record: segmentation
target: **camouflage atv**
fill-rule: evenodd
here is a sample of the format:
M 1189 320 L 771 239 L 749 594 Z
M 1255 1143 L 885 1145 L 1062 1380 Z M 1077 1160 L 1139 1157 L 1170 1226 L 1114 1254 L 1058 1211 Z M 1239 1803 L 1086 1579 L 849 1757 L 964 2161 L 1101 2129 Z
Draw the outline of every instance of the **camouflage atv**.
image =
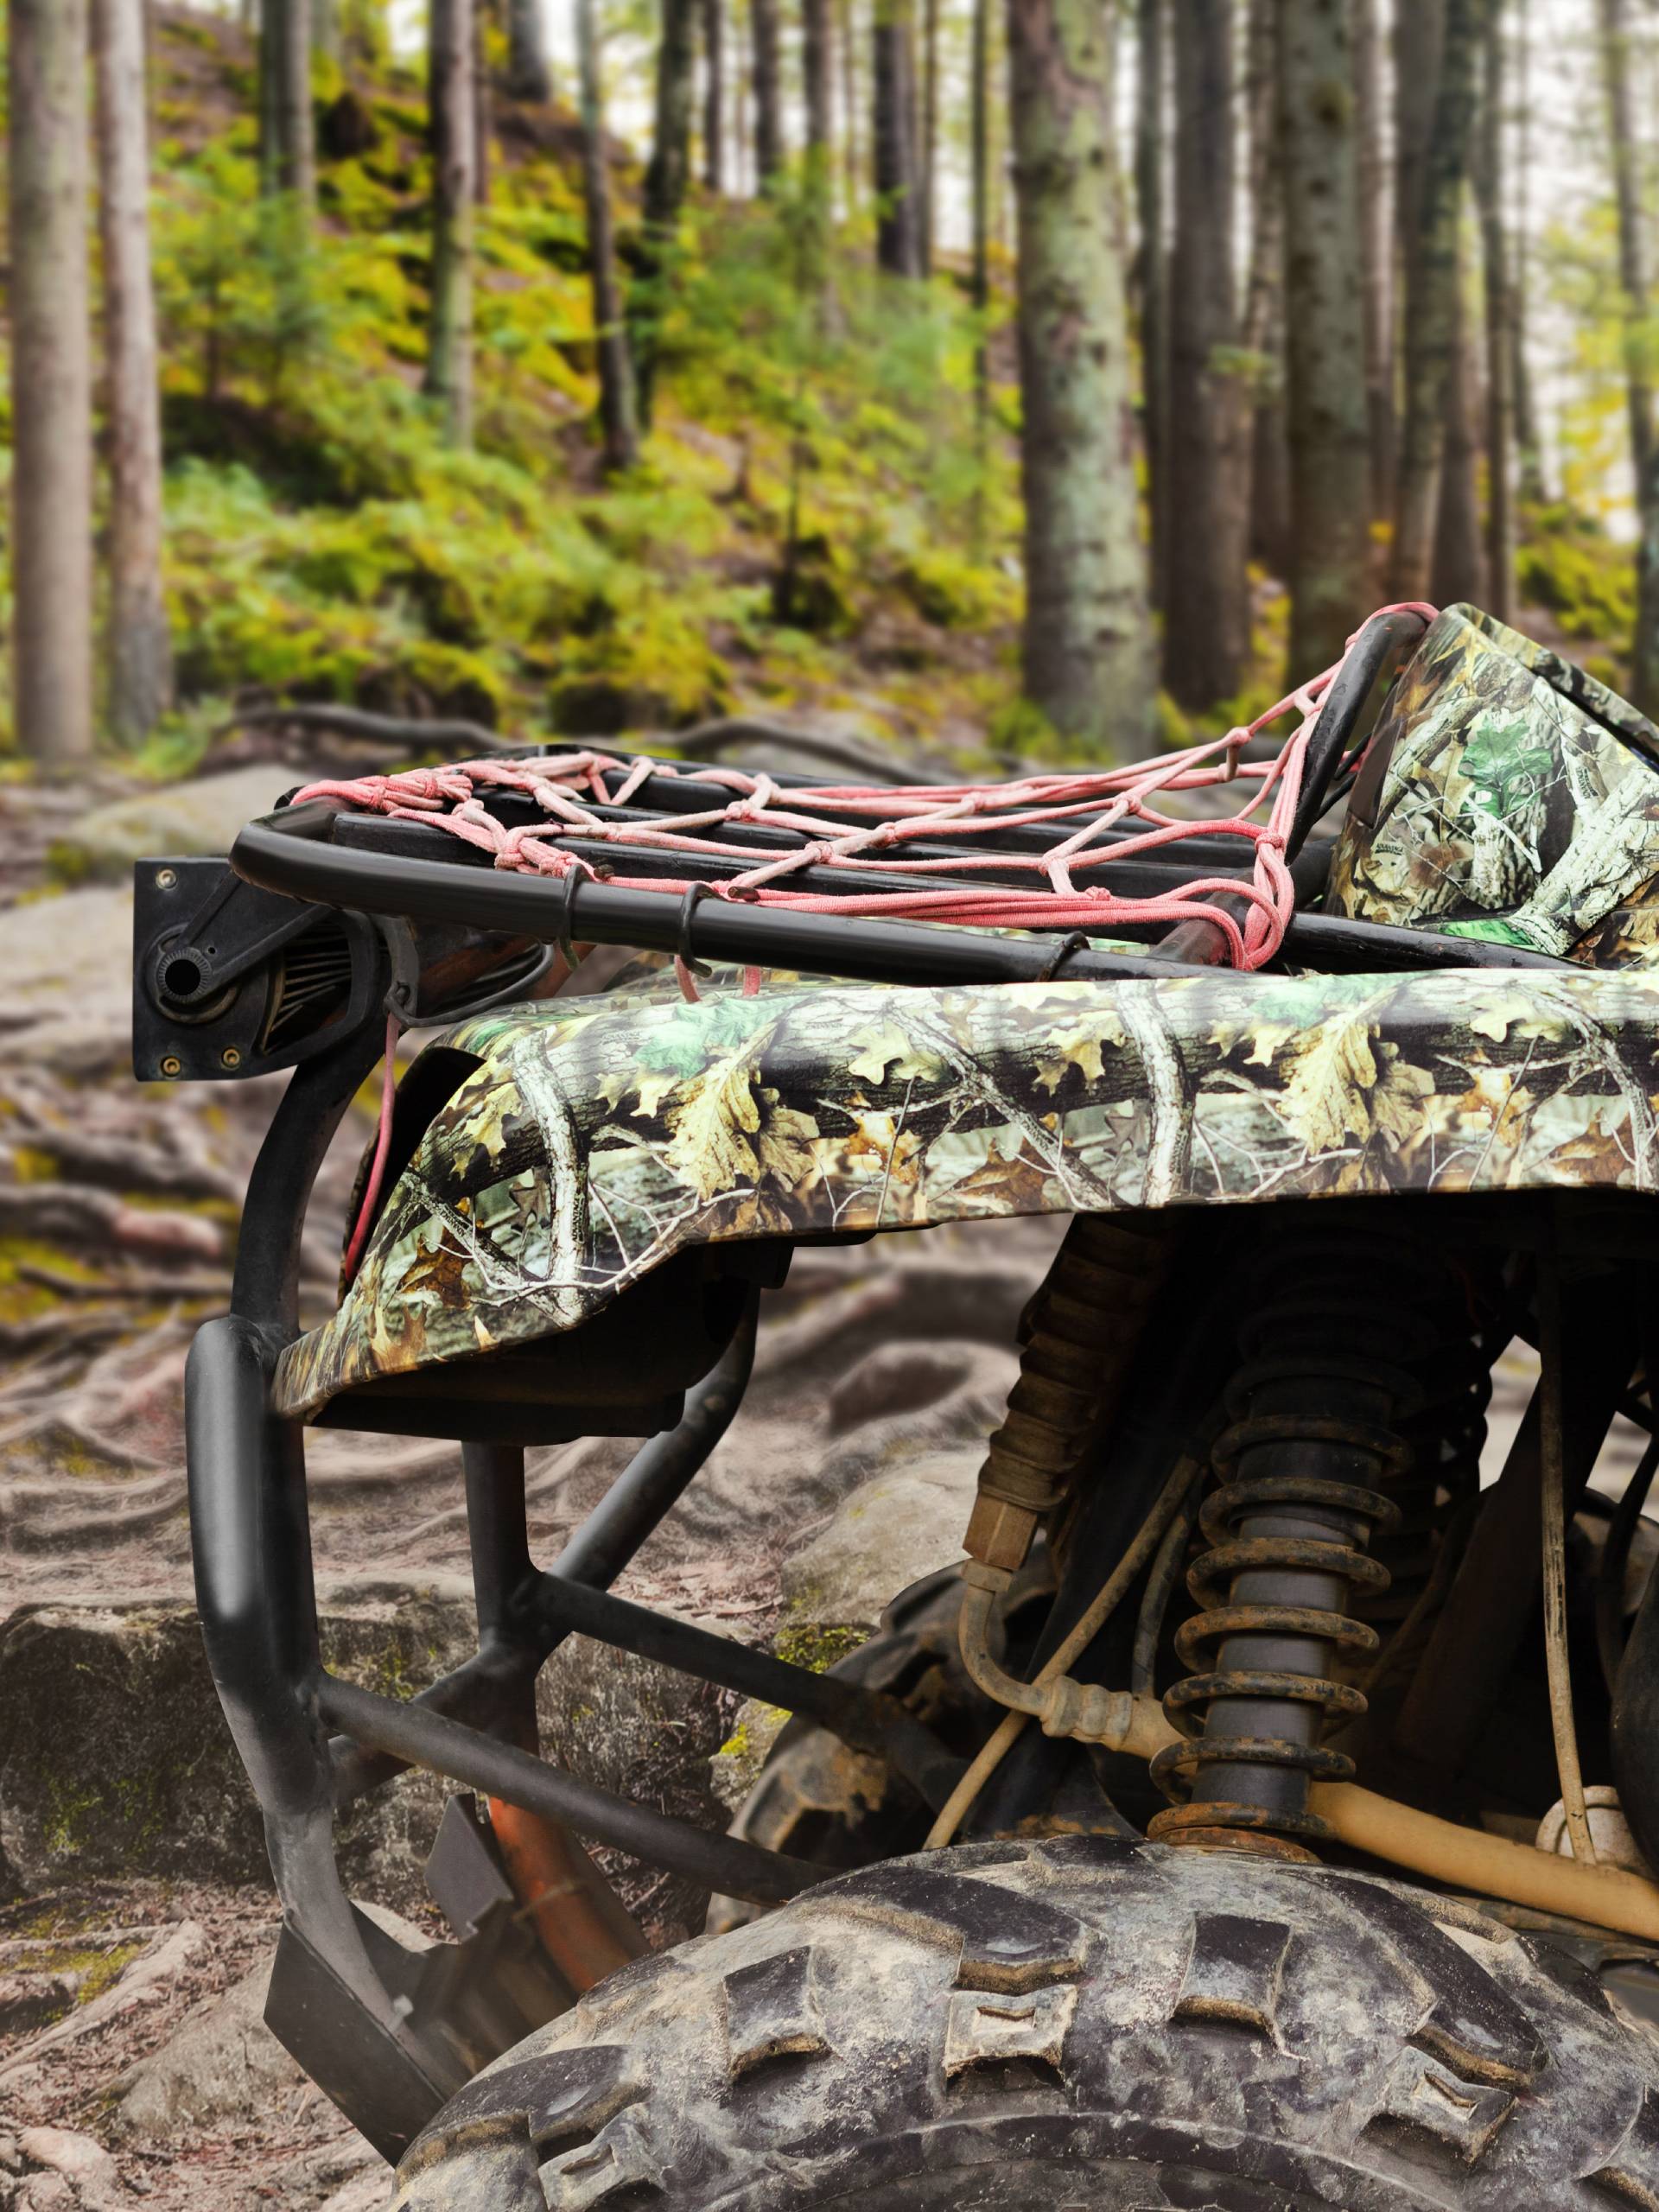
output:
M 1655 1431 L 1659 1039 L 1659 731 L 1580 671 L 1479 613 L 1375 618 L 1324 700 L 1283 861 L 1296 907 L 1274 957 L 1239 972 L 1220 922 L 1086 933 L 938 926 L 696 895 L 730 868 L 682 835 L 670 868 L 647 832 L 728 807 L 730 785 L 670 761 L 590 762 L 588 823 L 691 889 L 632 889 L 516 789 L 390 806 L 363 785 L 323 790 L 249 825 L 230 859 L 139 865 L 135 1058 L 147 1080 L 294 1071 L 248 1187 L 231 1313 L 200 1331 L 188 1374 L 189 1479 L 199 1599 L 215 1681 L 264 1814 L 285 1919 L 267 2017 L 302 2065 L 395 2164 L 408 2212 L 976 2207 L 988 2211 L 1659 2206 L 1659 1599 L 1643 1592 L 1639 1521 L 1659 1442 L 1616 1499 L 1590 1484 L 1614 1421 Z M 896 1597 L 881 1636 L 818 1675 L 620 1599 L 611 1586 L 706 1461 L 742 1399 L 760 1306 L 798 1247 L 1027 1213 L 1071 1217 L 1021 1326 L 1021 1374 L 985 1459 L 961 1568 Z M 475 1585 L 477 1656 L 408 1701 L 341 1681 L 320 1660 L 303 1460 L 311 1423 L 461 1440 Z M 641 1654 L 793 1714 L 733 1832 L 718 1836 L 604 1792 L 537 1756 L 536 1675 L 571 1633 Z M 410 1951 L 346 1897 L 331 1840 L 340 1814 L 411 1766 L 455 1783 L 429 1870 L 452 1941 Z M 382 1054 L 386 1014 L 437 1033 L 387 1099 L 332 1319 L 299 1331 L 296 1256 L 308 1192 L 333 1131 Z M 645 1440 L 589 1520 L 545 1568 L 526 1542 L 524 1449 L 590 1434 Z M 609 1845 L 709 1890 L 710 1934 L 655 1956 L 582 1846 Z M 1500 1470 L 1481 1464 L 1493 1363 L 1515 1343 L 1537 1347 L 1538 1388 Z M 611 989 L 549 996 L 582 944 L 644 948 Z M 491 865 L 505 840 L 539 836 L 572 862 L 550 875 Z M 1215 874 L 1197 834 L 1160 848 L 1148 882 Z M 985 855 L 1031 850 L 992 809 Z M 784 853 L 788 836 L 749 819 L 726 833 Z M 945 837 L 925 881 L 946 880 L 967 847 Z

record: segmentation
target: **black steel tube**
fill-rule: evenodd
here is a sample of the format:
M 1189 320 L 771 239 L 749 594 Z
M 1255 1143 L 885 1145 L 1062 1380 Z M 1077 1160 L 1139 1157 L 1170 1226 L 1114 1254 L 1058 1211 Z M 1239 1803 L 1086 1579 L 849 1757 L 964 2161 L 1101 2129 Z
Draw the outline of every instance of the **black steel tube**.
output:
M 1523 948 L 1332 915 L 1299 912 L 1292 917 L 1287 933 L 1284 952 L 1294 961 L 1346 972 L 1415 970 L 1429 968 L 1473 968 L 1543 969 L 1581 974 L 1573 963 Z
M 688 1396 L 683 1418 L 677 1427 L 646 1440 L 563 1548 L 552 1571 L 560 1578 L 607 1590 L 682 1496 L 727 1432 L 742 1402 L 753 1368 L 760 1294 L 753 1290 L 730 1346 L 701 1383 Z
M 337 810 L 319 800 L 249 823 L 237 837 L 229 859 L 244 879 L 290 896 L 359 912 L 455 924 L 553 943 L 568 937 L 676 952 L 681 946 L 681 908 L 672 899 L 570 876 L 555 879 L 354 851 L 328 842 Z M 1040 933 L 1020 937 L 803 912 L 706 898 L 690 918 L 689 945 L 696 956 L 878 982 L 939 985 L 1040 980 L 1056 957 L 1053 940 Z M 1080 949 L 1064 957 L 1061 966 L 1068 981 L 1204 976 L 1205 969 Z
M 1324 811 L 1332 779 L 1350 747 L 1361 716 L 1376 681 L 1395 653 L 1417 644 L 1427 627 L 1427 619 L 1420 613 L 1399 611 L 1376 615 L 1362 627 L 1325 697 L 1309 745 L 1295 820 L 1287 846 L 1287 859 L 1293 859 Z
M 542 1574 L 518 1599 L 517 1615 L 542 1643 L 575 1631 L 790 1712 L 801 1712 L 853 1746 L 885 1760 L 936 1809 L 944 1805 L 963 1768 L 901 1704 L 834 1675 L 814 1673 L 721 1636 L 556 1574 Z
M 740 1408 L 752 1371 L 759 1307 L 759 1291 L 753 1292 L 728 1351 L 688 1396 L 683 1418 L 676 1428 L 646 1440 L 569 1540 L 552 1569 L 558 1575 L 604 1589 L 620 1573 L 707 1461 Z M 522 1474 L 511 1527 L 497 1484 L 502 1470 L 497 1447 L 467 1447 L 468 1516 L 477 1586 L 480 1542 L 490 1557 L 488 1596 L 479 1587 L 480 1634 L 486 1641 L 478 1655 L 416 1695 L 415 1703 L 494 1731 L 522 1695 L 522 1687 L 571 1630 L 561 1629 L 547 1642 L 513 1642 L 506 1619 L 508 1594 L 527 1584 L 534 1573 L 523 1529 Z M 332 1745 L 334 1802 L 342 1809 L 402 1771 L 402 1762 L 339 1737 Z M 477 1453 L 495 1453 L 486 1464 Z
M 762 1904 L 779 1904 L 831 1877 L 835 1870 L 759 1848 L 736 1839 L 707 1833 L 648 1808 L 633 1804 L 422 1706 L 385 1697 L 325 1675 L 316 1690 L 319 1709 L 324 1719 L 362 1743 L 542 1817 L 721 1893 Z

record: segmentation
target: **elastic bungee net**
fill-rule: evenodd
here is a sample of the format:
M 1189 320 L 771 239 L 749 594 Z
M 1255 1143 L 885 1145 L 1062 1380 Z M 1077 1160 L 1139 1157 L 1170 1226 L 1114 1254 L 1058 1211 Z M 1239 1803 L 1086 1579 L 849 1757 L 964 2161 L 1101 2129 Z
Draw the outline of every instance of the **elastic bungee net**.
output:
M 887 787 L 845 784 L 779 786 L 766 772 L 623 758 L 589 748 L 530 759 L 493 758 L 308 785 L 295 796 L 429 823 L 491 855 L 497 868 L 558 877 L 597 871 L 552 840 L 559 836 L 752 863 L 725 880 L 610 873 L 607 880 L 623 888 L 682 899 L 696 880 L 708 896 L 812 913 L 1109 934 L 1117 926 L 1209 922 L 1222 933 L 1233 967 L 1255 970 L 1279 951 L 1295 901 L 1284 849 L 1297 813 L 1309 742 L 1341 660 L 1255 718 L 1213 740 L 1130 766 L 1107 770 L 1048 772 L 1001 783 Z M 1114 890 L 1108 871 L 1174 842 L 1242 840 L 1252 851 L 1249 876 L 1206 875 L 1148 896 Z M 621 807 L 649 778 L 682 776 L 731 791 L 728 804 L 698 813 L 619 824 L 594 814 L 583 798 Z M 1075 822 L 1072 832 L 1039 854 L 995 850 L 928 859 L 906 855 L 909 843 Z M 802 890 L 789 882 L 803 868 L 956 878 L 936 892 L 907 884 L 889 893 Z M 1206 790 L 1236 780 L 1249 790 L 1248 802 L 1232 814 L 1195 819 L 1170 816 L 1154 802 L 1168 793 Z M 715 833 L 725 823 L 762 824 L 793 832 L 805 842 L 756 864 L 753 847 L 720 842 Z M 508 828 L 489 813 L 480 794 L 517 791 L 535 801 L 547 822 Z M 1271 762 L 1240 759 L 1249 741 L 1291 713 L 1298 723 Z M 1028 873 L 1031 885 L 964 886 L 959 879 L 980 870 Z M 1242 920 L 1215 900 L 1222 893 L 1249 906 Z M 814 808 L 870 817 L 863 825 L 829 819 Z M 1414 603 L 1380 610 L 1435 616 L 1434 607 Z M 1127 828 L 1109 847 L 1096 841 Z
M 1052 772 L 997 784 L 902 786 L 778 785 L 768 774 L 577 750 L 531 759 L 493 758 L 306 785 L 295 797 L 430 824 L 492 855 L 496 868 L 556 877 L 598 871 L 551 840 L 559 831 L 596 842 L 752 861 L 754 850 L 706 835 L 723 823 L 763 823 L 798 834 L 805 842 L 725 880 L 609 873 L 614 886 L 682 900 L 695 883 L 704 895 L 814 913 L 1110 934 L 1115 926 L 1207 921 L 1222 931 L 1234 968 L 1256 969 L 1278 952 L 1295 904 L 1284 849 L 1297 813 L 1309 742 L 1342 659 L 1255 718 L 1205 743 L 1116 770 Z M 1203 876 L 1148 897 L 1077 879 L 1198 837 L 1244 840 L 1252 850 L 1251 877 Z M 840 893 L 791 888 L 788 877 L 805 868 L 960 878 L 982 868 L 1029 873 L 1030 888 L 998 885 Z M 594 814 L 582 798 L 623 807 L 647 779 L 684 775 L 734 793 L 722 807 L 656 821 L 615 823 Z M 389 1015 L 378 1136 L 345 1258 L 343 1281 L 353 1280 L 376 1216 L 389 1152 L 399 1022 Z M 1075 821 L 1077 828 L 1039 855 L 995 851 L 931 859 L 906 856 L 906 843 Z M 1250 789 L 1249 802 L 1231 815 L 1195 818 L 1168 816 L 1152 802 L 1160 794 L 1212 788 L 1236 780 Z M 507 828 L 486 810 L 480 791 L 513 790 L 534 799 L 548 823 Z M 1298 723 L 1271 762 L 1243 761 L 1242 748 L 1263 730 L 1293 712 Z M 862 828 L 814 814 L 814 805 L 871 817 Z M 1222 893 L 1249 902 L 1243 923 L 1213 899 Z M 1434 607 L 1414 601 L 1377 610 L 1436 617 Z M 1094 841 L 1125 823 L 1144 825 L 1103 849 Z M 684 958 L 674 966 L 687 999 L 699 995 Z M 760 988 L 760 970 L 744 969 L 746 995 Z

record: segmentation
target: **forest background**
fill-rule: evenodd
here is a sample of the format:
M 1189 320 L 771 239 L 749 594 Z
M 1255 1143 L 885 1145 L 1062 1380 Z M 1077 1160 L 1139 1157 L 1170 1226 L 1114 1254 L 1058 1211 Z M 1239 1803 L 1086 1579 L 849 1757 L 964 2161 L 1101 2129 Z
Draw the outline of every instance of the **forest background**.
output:
M 1646 0 L 5 0 L 0 90 L 8 232 L 0 321 L 0 2205 L 144 2199 L 155 2212 L 379 2212 L 385 2175 L 257 2025 L 275 1917 L 257 1818 L 219 1715 L 194 1615 L 182 1468 L 181 1376 L 195 1327 L 227 1303 L 242 1191 L 282 1079 L 136 1084 L 130 1056 L 133 859 L 213 851 L 296 782 L 556 734 L 785 764 L 996 771 L 1019 758 L 1126 758 L 1250 717 L 1324 664 L 1382 601 L 1473 598 L 1659 706 L 1659 332 L 1649 268 L 1659 186 L 1659 7 Z M 1053 1224 L 1005 1223 L 803 1255 L 769 1306 L 747 1405 L 702 1480 L 629 1572 L 628 1592 L 819 1665 L 869 1633 L 896 1586 L 953 1558 L 984 1445 L 1013 1378 L 1015 1321 L 1049 1257 Z M 415 1688 L 473 1648 L 459 1463 L 453 1446 L 320 1429 L 307 1461 L 328 1663 L 379 1687 Z M 586 1779 L 714 1827 L 726 1821 L 769 1738 L 731 1701 L 574 1639 L 543 1678 L 543 1741 Z M 353 1892 L 418 1916 L 438 1793 L 394 1801 L 346 1838 Z M 307 1318 L 328 1311 L 372 1089 L 346 1118 L 307 1218 L 301 1283 Z M 550 1557 L 627 1453 L 604 1438 L 531 1455 L 531 1537 Z M 612 1868 L 656 1942 L 699 1927 L 705 1897 L 629 1865 Z M 1529 1382 L 1502 1375 L 1493 1421 L 1518 1421 Z
M 0 579 L 11 603 L 4 744 L 56 775 L 102 757 L 141 775 L 177 776 L 287 705 L 537 733 L 665 737 L 736 712 L 831 716 L 856 734 L 975 753 L 1132 754 L 1247 715 L 1328 661 L 1381 599 L 1471 599 L 1551 636 L 1650 708 L 1659 703 L 1659 512 L 1649 264 L 1659 12 L 1635 0 L 10 0 L 8 29 L 10 516 Z

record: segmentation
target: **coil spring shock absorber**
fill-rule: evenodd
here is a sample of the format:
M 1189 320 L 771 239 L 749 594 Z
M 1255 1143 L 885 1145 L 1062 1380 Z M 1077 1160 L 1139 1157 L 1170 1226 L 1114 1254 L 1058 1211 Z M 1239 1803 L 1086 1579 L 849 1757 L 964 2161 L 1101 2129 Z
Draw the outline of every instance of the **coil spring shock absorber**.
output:
M 1217 1440 L 1212 1461 L 1224 1485 L 1205 1500 L 1199 1527 L 1211 1548 L 1191 1570 L 1188 1587 L 1203 1611 L 1178 1633 L 1177 1654 L 1194 1671 L 1166 1694 L 1166 1713 L 1185 1739 L 1154 1758 L 1152 1776 L 1176 1803 L 1154 1819 L 1149 1834 L 1164 1843 L 1224 1846 L 1304 1859 L 1332 1832 L 1308 1807 L 1309 1783 L 1351 1777 L 1353 1760 L 1321 1741 L 1330 1726 L 1354 1721 L 1367 1709 L 1362 1692 L 1336 1677 L 1339 1654 L 1360 1656 L 1377 1649 L 1376 1631 L 1353 1617 L 1357 1595 L 1386 1591 L 1389 1571 L 1369 1554 L 1371 1538 L 1398 1528 L 1400 1510 L 1382 1489 L 1409 1471 L 1413 1452 L 1400 1427 L 1423 1403 L 1411 1366 L 1459 1325 L 1447 1316 L 1449 1275 L 1411 1244 L 1315 1234 L 1275 1249 L 1271 1281 L 1249 1283 L 1239 1368 L 1226 1399 L 1232 1426 Z

